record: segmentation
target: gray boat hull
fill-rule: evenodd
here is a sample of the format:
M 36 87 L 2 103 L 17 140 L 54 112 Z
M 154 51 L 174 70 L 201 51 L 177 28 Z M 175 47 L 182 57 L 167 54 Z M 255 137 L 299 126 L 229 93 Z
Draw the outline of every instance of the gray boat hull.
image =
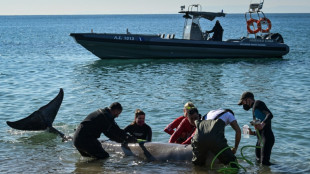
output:
M 78 43 L 98 57 L 102 59 L 148 59 L 146 58 L 155 59 L 176 59 L 216 59 L 239 58 L 280 58 L 289 52 L 289 47 L 285 44 L 276 42 L 275 40 L 267 39 L 251 39 L 247 38 L 242 40 L 214 41 L 201 40 L 197 41 L 196 40 L 174 39 L 164 39 L 156 35 L 143 35 L 121 34 L 112 34 L 80 33 L 71 33 L 70 36 L 74 37 L 77 43 Z

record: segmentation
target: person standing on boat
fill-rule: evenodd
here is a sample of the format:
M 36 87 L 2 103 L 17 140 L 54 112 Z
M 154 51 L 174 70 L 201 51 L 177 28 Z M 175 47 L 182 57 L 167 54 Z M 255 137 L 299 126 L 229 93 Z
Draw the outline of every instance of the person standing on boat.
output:
M 184 106 L 183 111 L 183 115 L 177 118 L 167 126 L 165 126 L 167 127 L 163 130 L 170 135 L 171 135 L 175 132 L 174 128 L 175 130 L 183 120 L 184 119 L 187 117 L 187 113 L 191 108 L 195 108 L 194 104 L 191 102 L 187 102 Z
M 141 110 L 140 109 L 136 109 L 135 114 L 135 118 L 133 122 L 124 129 L 124 131 L 129 133 L 135 137 L 135 138 L 145 140 L 149 142 L 151 142 L 152 138 L 152 130 L 150 126 L 145 123 L 145 113 Z
M 110 156 L 103 148 L 99 140 L 98 139 L 102 133 L 112 140 L 119 143 L 130 142 L 137 142 L 136 138 L 130 135 L 129 135 L 116 124 L 115 119 L 120 115 L 122 111 L 122 107 L 120 103 L 116 102 L 110 105 L 110 106 L 103 109 L 99 109 L 89 114 L 80 124 L 77 129 L 73 138 L 73 143 L 82 156 L 88 157 L 92 157 L 100 159 L 104 159 Z
M 223 31 L 224 31 L 219 21 L 217 20 L 215 25 L 212 30 L 208 31 L 206 31 L 207 35 L 209 33 L 214 33 L 212 37 L 212 40 L 215 41 L 222 41 Z
M 191 142 L 191 136 L 195 130 L 196 126 L 195 125 L 195 120 L 198 120 L 199 118 L 199 114 L 197 108 L 194 108 L 194 107 L 190 109 L 191 111 L 191 113 L 188 112 L 186 118 L 182 120 L 182 121 L 177 128 L 170 138 L 169 143 L 188 144 L 192 143 Z
M 256 148 L 256 160 L 264 165 L 272 165 L 272 163 L 270 163 L 270 158 L 273 145 L 274 145 L 275 139 L 272 129 L 271 124 L 271 120 L 273 117 L 273 115 L 267 107 L 265 103 L 263 101 L 257 100 L 254 99 L 254 94 L 251 92 L 244 92 L 241 96 L 240 101 L 239 99 L 238 105 L 242 105 L 244 110 L 248 111 L 252 108 L 253 121 L 254 120 L 261 120 L 261 122 L 260 123 L 255 125 L 255 129 L 258 130 L 261 137 L 261 140 L 255 131 L 254 132 L 249 129 L 250 136 L 251 135 L 257 135 L 257 141 L 256 146 L 261 146 L 261 148 Z
M 218 157 L 219 161 L 225 165 L 231 162 L 235 162 L 236 160 L 235 154 L 238 148 L 240 142 L 241 136 L 241 131 L 236 119 L 235 119 L 233 111 L 229 109 L 219 109 L 211 111 L 205 116 L 200 120 L 195 121 L 196 126 L 196 130 L 192 137 L 193 157 L 192 162 L 196 165 L 204 165 L 209 151 L 216 155 L 221 151 L 226 148 Z M 225 128 L 229 123 L 236 133 L 235 136 L 235 144 L 234 148 L 230 149 L 227 143 L 224 132 Z M 236 165 L 232 164 L 231 167 L 237 167 Z

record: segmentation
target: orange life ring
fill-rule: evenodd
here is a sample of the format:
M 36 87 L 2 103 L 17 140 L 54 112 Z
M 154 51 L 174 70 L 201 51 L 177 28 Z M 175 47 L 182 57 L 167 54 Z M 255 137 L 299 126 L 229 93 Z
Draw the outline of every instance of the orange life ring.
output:
M 248 33 L 253 34 L 255 34 L 261 30 L 261 26 L 259 25 L 257 20 L 252 18 L 248 20 L 247 23 L 247 29 Z M 250 26 L 254 26 L 253 23 L 256 23 L 257 25 L 257 29 L 256 30 L 252 30 L 250 27 Z
M 261 29 L 261 32 L 264 33 L 269 33 L 269 31 L 270 31 L 272 26 L 271 21 L 267 18 L 263 17 L 265 18 L 261 18 L 257 23 L 257 25 L 259 25 Z M 261 26 L 262 23 L 264 23 L 267 22 L 267 26 L 269 26 L 265 29 L 262 29 Z

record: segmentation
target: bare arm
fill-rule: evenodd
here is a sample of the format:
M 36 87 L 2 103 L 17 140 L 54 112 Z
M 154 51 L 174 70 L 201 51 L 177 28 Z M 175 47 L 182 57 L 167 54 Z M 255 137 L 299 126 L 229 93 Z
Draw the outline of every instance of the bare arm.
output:
M 235 130 L 235 145 L 233 149 L 232 150 L 234 154 L 235 154 L 238 148 L 240 142 L 241 136 L 241 131 L 239 126 L 236 119 L 235 121 L 234 119 L 234 121 L 230 123 L 231 127 Z

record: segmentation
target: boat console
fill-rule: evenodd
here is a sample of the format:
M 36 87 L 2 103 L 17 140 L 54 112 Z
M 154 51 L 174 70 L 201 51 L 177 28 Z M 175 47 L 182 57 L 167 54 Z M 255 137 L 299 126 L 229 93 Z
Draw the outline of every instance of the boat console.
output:
M 181 11 L 178 13 L 184 13 L 183 17 L 185 20 L 183 31 L 183 38 L 181 39 L 192 40 L 208 40 L 208 35 L 203 32 L 200 25 L 199 20 L 202 18 L 212 21 L 213 20 L 217 17 L 225 17 L 225 13 L 221 12 L 203 12 L 200 4 L 195 4 L 189 6 L 187 11 L 184 11 L 185 7 L 186 6 L 181 6 Z

